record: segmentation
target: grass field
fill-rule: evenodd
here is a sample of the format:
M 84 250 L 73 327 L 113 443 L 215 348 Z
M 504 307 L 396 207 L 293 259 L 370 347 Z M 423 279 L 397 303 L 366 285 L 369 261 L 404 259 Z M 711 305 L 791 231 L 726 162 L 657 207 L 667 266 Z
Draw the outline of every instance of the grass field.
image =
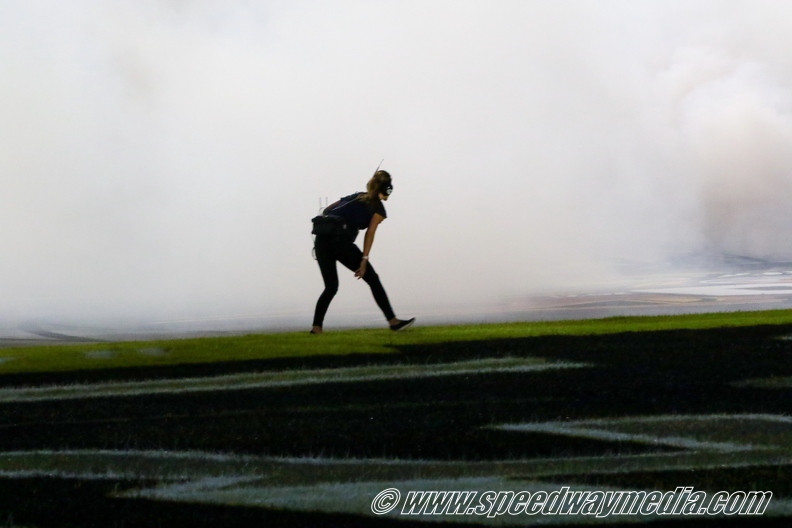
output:
M 649 317 L 616 317 L 603 319 L 430 327 L 418 327 L 403 333 L 394 333 L 387 330 L 352 330 L 333 332 L 320 336 L 311 335 L 306 332 L 261 334 L 238 336 L 139 342 L 121 342 L 57 345 L 0 349 L 0 374 L 137 367 L 298 357 L 391 353 L 397 352 L 399 346 L 557 335 L 591 335 L 679 329 L 695 329 L 792 323 L 792 310 L 757 311 Z
M 401 335 L 384 330 L 345 331 L 318 336 L 290 333 L 149 342 L 101 343 L 6 349 L 0 350 L 0 524 L 31 527 L 178 526 L 424 526 L 426 521 L 483 526 L 612 523 L 787 526 L 792 514 L 792 418 L 790 414 L 792 387 L 792 310 L 554 322 L 415 328 Z M 380 517 L 371 512 L 372 499 L 384 488 L 397 488 L 403 496 L 419 490 L 518 491 L 534 494 L 563 490 L 668 491 L 687 486 L 706 492 L 768 490 L 774 495 L 764 516 L 664 516 L 619 515 L 597 519 L 580 515 L 400 516 L 398 508 Z

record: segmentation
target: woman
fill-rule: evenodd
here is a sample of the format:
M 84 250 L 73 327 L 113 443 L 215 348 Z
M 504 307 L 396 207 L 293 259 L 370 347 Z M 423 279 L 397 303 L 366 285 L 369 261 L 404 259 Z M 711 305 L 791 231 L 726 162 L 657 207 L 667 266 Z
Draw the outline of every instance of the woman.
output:
M 335 222 L 333 232 L 328 234 L 317 234 L 315 241 L 315 254 L 324 280 L 325 288 L 317 301 L 311 334 L 321 334 L 324 317 L 330 304 L 338 289 L 338 279 L 336 261 L 340 262 L 355 273 L 355 277 L 362 279 L 369 285 L 376 301 L 389 323 L 391 330 L 400 331 L 412 325 L 416 318 L 401 320 L 396 317 L 391 307 L 386 293 L 377 274 L 369 262 L 369 257 L 378 225 L 387 217 L 383 202 L 388 200 L 393 188 L 390 173 L 379 169 L 368 182 L 367 191 L 358 193 L 342 198 L 325 209 L 318 219 L 330 223 Z M 353 242 L 359 229 L 366 229 L 362 253 Z

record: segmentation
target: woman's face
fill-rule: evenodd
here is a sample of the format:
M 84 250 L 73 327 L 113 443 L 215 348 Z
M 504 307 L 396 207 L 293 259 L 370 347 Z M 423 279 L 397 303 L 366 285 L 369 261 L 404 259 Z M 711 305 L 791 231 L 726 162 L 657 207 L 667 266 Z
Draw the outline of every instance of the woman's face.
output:
M 390 196 L 382 193 L 379 193 L 379 196 L 380 200 L 385 201 L 387 201 L 389 197 Z

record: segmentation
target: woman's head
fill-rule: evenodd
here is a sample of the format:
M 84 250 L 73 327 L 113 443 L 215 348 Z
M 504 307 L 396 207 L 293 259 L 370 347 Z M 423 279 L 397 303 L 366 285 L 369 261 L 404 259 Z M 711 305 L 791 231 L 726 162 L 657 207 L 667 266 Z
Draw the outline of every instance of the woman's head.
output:
M 391 176 L 386 170 L 377 170 L 367 184 L 366 201 L 373 202 L 376 200 L 387 200 L 393 188 Z

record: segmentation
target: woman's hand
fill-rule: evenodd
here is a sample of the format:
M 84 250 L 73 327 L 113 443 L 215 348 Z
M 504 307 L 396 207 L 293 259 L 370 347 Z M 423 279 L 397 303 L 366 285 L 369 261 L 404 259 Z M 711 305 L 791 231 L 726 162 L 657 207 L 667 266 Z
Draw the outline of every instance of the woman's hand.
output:
M 355 271 L 355 277 L 358 279 L 362 278 L 365 275 L 367 267 L 367 259 L 363 259 L 361 262 L 359 269 Z

